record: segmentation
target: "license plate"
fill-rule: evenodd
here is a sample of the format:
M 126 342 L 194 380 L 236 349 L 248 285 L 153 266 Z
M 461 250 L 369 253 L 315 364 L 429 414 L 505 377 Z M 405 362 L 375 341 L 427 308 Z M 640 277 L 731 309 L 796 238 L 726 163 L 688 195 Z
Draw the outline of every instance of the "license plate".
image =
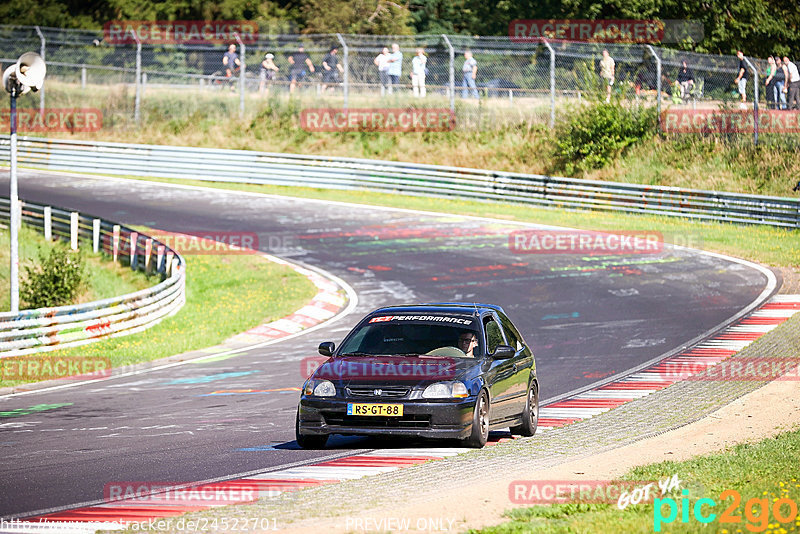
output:
M 347 415 L 372 416 L 403 416 L 403 404 L 374 404 L 348 403 L 347 408 Z

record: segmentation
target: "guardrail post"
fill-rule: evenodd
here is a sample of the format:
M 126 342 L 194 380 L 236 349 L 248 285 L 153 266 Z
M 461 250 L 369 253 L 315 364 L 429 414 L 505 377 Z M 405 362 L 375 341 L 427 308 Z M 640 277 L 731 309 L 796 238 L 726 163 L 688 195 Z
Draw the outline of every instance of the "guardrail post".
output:
M 759 75 L 758 71 L 748 58 L 744 56 L 744 60 L 753 73 L 754 77 L 754 105 L 753 109 L 754 121 L 754 144 L 758 146 L 759 130 L 759 112 L 758 108 L 759 100 Z
M 166 256 L 166 267 L 165 272 L 168 277 L 172 276 L 174 252 L 170 251 L 167 251 Z
M 148 238 L 145 240 L 144 263 L 144 269 L 145 273 L 149 273 L 150 266 L 151 262 L 152 248 L 152 242 L 153 242 L 152 238 Z
M 49 206 L 45 206 L 43 212 L 44 219 L 43 224 L 44 237 L 47 242 L 52 241 L 52 208 Z
M 130 267 L 132 270 L 136 270 L 136 264 L 137 256 L 136 256 L 138 241 L 138 232 L 131 232 L 130 237 Z
M 98 253 L 100 249 L 100 234 L 101 220 L 96 218 L 93 221 L 93 237 L 92 235 L 93 251 L 94 253 Z
M 162 274 L 165 270 L 164 260 L 165 250 L 165 245 L 161 244 L 157 246 L 157 250 L 156 271 Z
M 346 111 L 348 108 L 349 84 L 349 49 L 345 41 L 340 33 L 337 33 L 336 36 L 342 46 L 343 56 L 343 67 L 344 71 L 343 78 L 343 93 L 344 103 L 343 107 Z
M 78 234 L 79 212 L 70 212 L 70 246 L 72 250 L 78 250 Z
M 454 55 L 454 50 L 450 41 L 446 34 L 441 34 L 448 48 L 449 54 L 449 86 L 450 108 L 451 112 L 455 112 L 455 79 L 454 64 L 455 60 Z
M 548 41 L 543 39 L 545 45 L 549 51 L 550 57 L 550 105 L 550 122 L 549 124 L 550 128 L 554 128 L 555 118 L 555 53 Z
M 35 30 L 40 38 L 40 55 L 43 61 L 47 60 L 46 59 L 46 41 L 44 36 L 39 27 L 40 26 L 35 26 Z M 45 109 L 45 89 L 43 85 L 39 90 L 40 102 L 40 114 L 43 118 Z
M 112 233 L 112 256 L 115 263 L 118 259 L 120 239 L 120 225 L 114 225 Z
M 646 47 L 656 61 L 656 74 L 657 78 L 656 83 L 657 95 L 657 116 L 659 135 L 662 131 L 661 108 L 661 96 L 662 84 L 661 75 L 662 69 L 661 60 L 651 45 L 646 45 Z

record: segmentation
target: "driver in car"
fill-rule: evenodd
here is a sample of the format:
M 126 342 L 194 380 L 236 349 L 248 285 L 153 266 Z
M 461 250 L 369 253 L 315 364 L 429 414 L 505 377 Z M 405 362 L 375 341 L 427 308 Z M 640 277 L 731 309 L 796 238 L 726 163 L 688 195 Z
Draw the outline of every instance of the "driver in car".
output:
M 458 341 L 458 348 L 463 351 L 468 358 L 474 358 L 475 356 L 473 350 L 477 347 L 478 343 L 477 338 L 474 333 L 469 332 L 465 332 L 460 335 Z

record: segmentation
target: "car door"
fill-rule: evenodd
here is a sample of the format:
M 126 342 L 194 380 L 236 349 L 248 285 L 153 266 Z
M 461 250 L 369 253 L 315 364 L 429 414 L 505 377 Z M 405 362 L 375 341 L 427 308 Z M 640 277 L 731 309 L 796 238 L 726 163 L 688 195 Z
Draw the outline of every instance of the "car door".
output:
M 494 314 L 488 314 L 483 317 L 484 345 L 489 363 L 489 372 L 486 377 L 490 380 L 489 387 L 492 399 L 491 404 L 491 423 L 498 422 L 515 416 L 515 408 L 511 402 L 512 390 L 514 383 L 515 372 L 513 358 L 502 360 L 491 360 L 491 355 L 499 344 L 507 344 L 503 331 L 497 318 Z
M 533 367 L 534 358 L 529 348 L 525 345 L 521 336 L 508 317 L 503 314 L 498 312 L 498 317 L 503 328 L 507 344 L 515 349 L 515 354 L 512 359 L 514 370 L 513 384 L 509 387 L 509 396 L 512 414 L 520 414 L 524 409 L 526 399 L 527 389 L 531 373 L 534 372 Z

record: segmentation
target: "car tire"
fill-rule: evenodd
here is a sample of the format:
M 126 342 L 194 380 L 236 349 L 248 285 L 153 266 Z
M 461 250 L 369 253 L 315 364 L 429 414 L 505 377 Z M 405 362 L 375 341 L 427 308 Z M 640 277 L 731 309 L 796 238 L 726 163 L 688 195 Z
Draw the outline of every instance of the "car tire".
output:
M 301 434 L 299 428 L 299 411 L 297 411 L 295 430 L 297 444 L 303 449 L 315 450 L 324 448 L 328 439 L 328 435 L 309 435 Z
M 475 448 L 482 448 L 486 443 L 488 439 L 490 415 L 490 408 L 488 396 L 485 390 L 482 390 L 477 398 L 473 414 L 472 428 L 470 436 L 463 440 L 463 444 L 468 447 Z
M 511 427 L 512 434 L 514 434 L 528 437 L 533 436 L 536 432 L 538 424 L 539 407 L 538 390 L 536 383 L 532 381 L 528 389 L 525 406 L 522 415 L 522 425 Z

